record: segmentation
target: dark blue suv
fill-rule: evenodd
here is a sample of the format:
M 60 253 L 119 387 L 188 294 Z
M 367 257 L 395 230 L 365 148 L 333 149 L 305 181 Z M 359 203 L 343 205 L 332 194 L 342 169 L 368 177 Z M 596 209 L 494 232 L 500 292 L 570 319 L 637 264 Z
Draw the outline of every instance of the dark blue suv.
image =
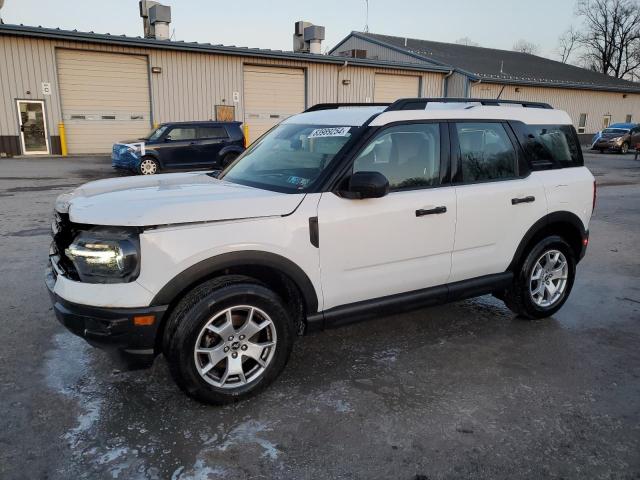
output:
M 112 152 L 112 164 L 114 168 L 127 170 L 146 175 L 157 174 L 160 170 L 171 169 L 224 168 L 245 150 L 245 141 L 240 122 L 207 122 L 191 122 L 165 123 L 150 133 L 147 137 L 136 140 L 124 141 L 114 144 Z

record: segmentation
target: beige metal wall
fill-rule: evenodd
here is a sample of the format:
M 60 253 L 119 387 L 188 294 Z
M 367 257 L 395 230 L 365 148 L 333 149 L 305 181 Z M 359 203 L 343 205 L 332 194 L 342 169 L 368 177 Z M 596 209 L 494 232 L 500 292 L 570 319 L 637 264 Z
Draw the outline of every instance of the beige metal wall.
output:
M 147 56 L 150 67 L 161 67 L 161 73 L 149 73 L 153 122 L 203 120 L 212 118 L 216 104 L 236 105 L 236 120 L 244 121 L 243 65 L 268 65 L 306 69 L 306 106 L 324 102 L 362 102 L 373 101 L 376 72 L 403 75 L 417 75 L 421 77 L 422 96 L 442 96 L 443 74 L 399 69 L 378 68 L 336 64 L 327 64 L 298 61 L 260 58 L 120 46 L 82 42 L 39 39 L 0 35 L 0 135 L 18 135 L 18 128 L 15 98 L 45 99 L 49 131 L 52 136 L 58 135 L 57 123 L 62 119 L 55 50 L 60 48 L 136 54 Z M 41 82 L 51 83 L 52 95 L 44 96 L 41 92 Z M 234 91 L 239 93 L 238 103 L 234 103 Z
M 604 115 L 611 115 L 612 123 L 625 121 L 626 115 L 631 114 L 633 122 L 640 122 L 640 95 L 604 92 L 598 92 L 585 90 L 539 87 L 530 87 L 506 85 L 500 98 L 507 99 L 537 101 L 548 103 L 555 108 L 565 110 L 571 117 L 575 127 L 578 127 L 579 118 L 581 113 L 587 113 L 587 119 L 585 133 L 590 134 L 601 130 Z M 497 98 L 503 85 L 479 83 L 481 84 L 472 84 L 469 96 L 479 98 Z

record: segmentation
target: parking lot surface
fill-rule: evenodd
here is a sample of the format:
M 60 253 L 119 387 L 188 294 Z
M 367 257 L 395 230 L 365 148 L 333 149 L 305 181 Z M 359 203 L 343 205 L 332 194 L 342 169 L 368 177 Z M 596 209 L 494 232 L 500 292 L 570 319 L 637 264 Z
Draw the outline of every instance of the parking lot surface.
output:
M 103 352 L 93 349 L 61 327 L 54 318 L 43 281 L 48 249 L 53 198 L 80 183 L 113 175 L 106 158 L 0 159 L 0 293 L 0 479 L 119 478 L 123 479 L 314 478 L 380 479 L 529 478 L 640 478 L 640 163 L 630 155 L 586 154 L 586 161 L 600 185 L 587 256 L 579 266 L 576 284 L 567 304 L 555 317 L 531 323 L 514 317 L 501 303 L 490 296 L 380 319 L 300 338 L 284 373 L 268 391 L 244 403 L 220 408 L 201 405 L 185 397 L 171 381 L 164 358 L 159 357 L 150 371 L 118 372 Z

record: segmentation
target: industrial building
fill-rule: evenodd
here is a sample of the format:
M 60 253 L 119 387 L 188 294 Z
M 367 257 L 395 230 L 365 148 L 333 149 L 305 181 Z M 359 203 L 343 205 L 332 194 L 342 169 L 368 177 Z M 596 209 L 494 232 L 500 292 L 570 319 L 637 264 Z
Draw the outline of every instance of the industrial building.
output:
M 66 150 L 71 154 L 108 153 L 115 141 L 143 137 L 156 125 L 167 121 L 216 120 L 236 120 L 245 123 L 251 141 L 284 118 L 320 102 L 389 102 L 401 97 L 481 97 L 543 101 L 568 111 L 581 134 L 591 134 L 612 122 L 640 120 L 640 86 L 528 54 L 353 32 L 326 55 L 319 54 L 325 28 L 302 22 L 295 23 L 292 52 L 175 41 L 169 40 L 170 9 L 154 2 L 142 2 L 141 9 L 144 25 L 144 38 L 5 24 L 0 25 L 0 156 L 61 154 L 63 149 L 60 136 L 63 130 Z
M 248 125 L 249 137 L 252 141 L 273 125 L 311 105 L 322 102 L 386 102 L 402 96 L 440 96 L 443 92 L 443 80 L 449 69 L 439 66 L 366 59 L 354 59 L 301 51 L 289 52 L 172 41 L 158 38 L 138 38 L 14 25 L 0 25 L 0 155 L 61 153 L 59 125 L 64 125 L 69 154 L 108 153 L 115 141 L 140 137 L 147 134 L 153 126 L 162 122 L 219 119 L 236 119 Z
M 496 98 L 544 102 L 568 112 L 585 142 L 596 132 L 614 122 L 640 122 L 640 85 L 635 83 L 531 54 L 479 47 L 360 32 L 352 32 L 328 52 L 334 55 L 450 67 L 451 74 L 446 76 L 443 95 L 450 97 Z

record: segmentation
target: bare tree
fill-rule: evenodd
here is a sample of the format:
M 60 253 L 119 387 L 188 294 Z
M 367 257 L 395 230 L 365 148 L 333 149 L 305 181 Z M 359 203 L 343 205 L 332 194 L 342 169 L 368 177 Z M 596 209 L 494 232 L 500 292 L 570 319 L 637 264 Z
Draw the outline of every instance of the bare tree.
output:
M 562 63 L 568 63 L 570 58 L 572 54 L 575 50 L 578 45 L 580 38 L 580 33 L 571 27 L 567 30 L 559 37 L 557 51 L 558 54 Z
M 469 46 L 479 46 L 481 45 L 477 43 L 467 36 L 468 37 L 463 37 L 455 41 L 456 45 L 457 44 Z
M 534 55 L 539 51 L 539 47 L 535 44 L 527 41 L 523 39 L 521 39 L 515 42 L 512 49 L 517 52 L 526 53 Z
M 584 51 L 582 56 L 583 64 L 587 67 L 599 72 L 619 78 L 631 75 L 640 65 L 640 3 L 636 0 L 579 0 L 576 9 L 576 14 L 583 18 L 585 25 L 585 29 L 580 36 L 579 42 Z

